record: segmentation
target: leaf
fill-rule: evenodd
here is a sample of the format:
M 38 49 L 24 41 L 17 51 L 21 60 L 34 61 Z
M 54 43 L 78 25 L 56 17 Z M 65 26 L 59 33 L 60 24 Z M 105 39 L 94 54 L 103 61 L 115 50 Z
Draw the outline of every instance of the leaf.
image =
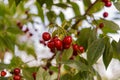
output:
M 50 77 L 49 73 L 40 67 L 38 71 L 36 76 L 36 80 L 51 80 Z
M 113 54 L 112 47 L 110 43 L 109 38 L 105 38 L 104 41 L 105 45 L 105 49 L 103 55 L 103 61 L 106 68 L 107 70 L 108 65 L 109 65 L 111 60 L 113 56 Z
M 63 64 L 75 69 L 83 71 L 88 71 L 89 70 L 88 66 L 80 61 L 68 60 L 69 61 L 60 62 Z
M 116 42 L 114 39 L 112 42 L 113 53 L 113 57 L 120 60 L 120 39 L 119 42 Z
M 101 1 L 97 1 L 99 2 L 96 2 L 96 4 L 94 4 L 88 12 L 88 14 L 92 14 L 97 12 L 103 9 L 104 5 L 105 4 Z
M 85 10 L 87 10 L 91 4 L 91 1 L 89 0 L 83 0 Z
M 41 18 L 42 22 L 44 22 L 44 13 L 42 8 L 40 4 L 41 3 L 37 4 L 39 3 L 36 3 L 36 6 L 38 10 L 38 14 Z
M 24 64 L 22 60 L 21 59 L 21 58 L 14 56 L 11 61 L 11 62 L 8 67 L 10 68 L 8 69 L 13 69 L 17 67 L 21 67 L 22 65 L 23 64 Z
M 61 11 L 59 15 L 59 16 L 61 20 L 62 23 L 65 19 L 65 17 L 63 13 Z
M 22 0 L 15 0 L 16 5 L 17 7 Z
M 72 5 L 72 7 L 73 11 L 76 17 L 77 16 L 81 15 L 80 9 L 77 3 L 72 2 L 68 3 Z
M 117 30 L 120 30 L 119 25 L 112 21 L 103 19 L 101 19 L 97 21 L 99 23 L 97 24 L 103 23 L 104 24 L 104 28 L 103 26 L 102 30 L 104 34 L 111 33 L 117 33 Z
M 36 73 L 37 73 L 38 68 L 36 67 L 31 67 L 29 68 L 27 67 L 22 69 L 23 77 L 27 80 L 34 80 L 33 75 L 31 74 Z
M 116 2 L 115 1 L 114 5 L 116 8 L 116 9 L 120 11 L 120 1 Z
M 65 49 L 62 54 L 62 61 L 70 60 L 68 59 L 71 57 L 73 53 L 73 48 L 71 46 L 69 49 Z
M 72 80 L 94 80 L 93 75 L 91 75 L 89 71 L 82 71 L 84 72 L 80 71 L 74 76 L 73 76 Z
M 71 7 L 64 3 L 58 3 L 56 4 L 52 4 L 54 5 L 62 8 L 65 9 L 69 7 Z
M 60 79 L 61 80 L 71 80 L 72 78 L 73 77 L 69 74 L 67 74 L 63 75 Z
M 79 35 L 78 36 L 77 43 L 78 45 L 82 45 L 85 49 L 86 50 L 88 46 L 88 39 L 89 39 L 88 35 L 90 34 L 91 30 L 90 28 L 85 28 L 81 30 Z
M 54 11 L 50 11 L 48 12 L 47 13 L 47 17 L 49 21 L 50 22 L 54 23 L 56 19 L 57 16 Z
M 104 39 L 99 39 L 95 40 L 88 48 L 87 53 L 87 59 L 89 64 L 92 65 L 100 58 L 104 51 L 105 47 L 103 40 Z

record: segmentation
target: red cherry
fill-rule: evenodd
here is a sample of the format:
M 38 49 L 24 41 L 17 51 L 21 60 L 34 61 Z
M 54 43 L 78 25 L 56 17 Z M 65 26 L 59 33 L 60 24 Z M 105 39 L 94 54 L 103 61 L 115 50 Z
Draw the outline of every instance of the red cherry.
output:
M 79 49 L 82 54 L 84 51 L 84 47 L 83 46 L 79 46 Z
M 104 18 L 108 17 L 108 12 L 104 12 L 103 15 Z
M 44 45 L 45 47 L 46 45 L 46 44 L 44 40 L 40 40 L 40 43 Z
M 112 3 L 109 1 L 107 2 L 105 2 L 105 6 L 107 7 L 111 7 Z
M 54 49 L 55 48 L 54 41 L 49 41 L 47 44 L 47 45 L 50 49 Z
M 14 75 L 13 79 L 16 80 L 21 80 L 21 76 L 19 75 Z
M 108 2 L 111 0 L 102 0 L 102 2 L 105 2 L 103 3 Z
M 54 41 L 55 46 L 57 49 L 58 50 L 62 50 L 63 46 L 62 41 L 58 39 Z
M 47 41 L 51 39 L 51 35 L 47 32 L 44 32 L 42 35 L 43 40 Z
M 38 73 L 34 72 L 33 71 L 32 75 L 34 79 L 35 80 L 36 80 L 36 74 Z
M 99 25 L 99 28 L 103 28 L 104 26 L 103 22 L 102 24 L 101 22 Z
M 76 44 L 73 45 L 73 49 L 76 53 L 79 49 L 79 46 Z
M 72 40 L 72 37 L 70 36 L 66 36 L 63 40 L 64 45 L 65 44 L 69 44 L 67 45 L 71 44 Z
M 70 45 L 66 44 L 63 44 L 63 48 L 66 49 L 70 48 Z
M 51 41 L 59 40 L 58 39 L 58 37 L 56 36 L 52 38 Z
M 7 73 L 5 71 L 1 71 L 1 76 L 4 77 Z
M 20 69 L 19 68 L 15 68 L 14 71 L 14 72 L 15 75 L 19 75 L 20 73 Z

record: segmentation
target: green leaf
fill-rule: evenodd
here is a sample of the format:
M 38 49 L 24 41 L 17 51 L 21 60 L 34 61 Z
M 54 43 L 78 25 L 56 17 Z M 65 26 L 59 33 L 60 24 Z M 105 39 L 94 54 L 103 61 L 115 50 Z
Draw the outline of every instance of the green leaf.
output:
M 103 9 L 104 5 L 105 4 L 101 1 L 99 1 L 95 4 L 94 4 L 88 12 L 88 14 L 92 14 L 97 12 Z
M 74 76 L 73 76 L 72 80 L 94 80 L 92 73 L 91 75 L 89 71 L 82 71 L 84 72 L 80 71 Z
M 33 75 L 31 74 L 36 73 L 37 73 L 38 68 L 36 67 L 31 67 L 29 68 L 27 67 L 22 69 L 23 77 L 27 80 L 34 80 Z
M 120 39 L 119 42 L 116 42 L 114 39 L 112 42 L 113 53 L 113 57 L 120 60 Z
M 72 78 L 73 77 L 69 74 L 67 74 L 63 75 L 60 79 L 61 80 L 71 80 Z
M 77 16 L 81 15 L 80 9 L 77 3 L 72 2 L 68 3 L 72 5 L 72 7 L 73 11 L 76 17 Z
M 104 51 L 105 47 L 103 40 L 104 39 L 98 39 L 94 41 L 88 48 L 87 55 L 87 59 L 89 64 L 92 65 L 95 63 L 96 63 L 96 61 L 100 58 Z
M 55 23 L 55 21 L 57 16 L 54 11 L 50 11 L 48 12 L 47 13 L 47 17 L 49 21 L 50 22 Z
M 36 80 L 51 80 L 51 78 L 48 72 L 43 69 L 40 67 L 38 71 L 36 76 Z
M 8 67 L 10 68 L 8 69 L 13 69 L 17 67 L 21 67 L 22 65 L 23 64 L 24 64 L 22 60 L 21 59 L 21 58 L 14 56 L 11 61 L 11 62 Z
M 88 46 L 88 39 L 89 39 L 88 35 L 90 34 L 91 30 L 90 28 L 85 28 L 81 30 L 79 35 L 78 36 L 77 43 L 78 45 L 82 45 L 85 49 L 86 50 Z
M 65 17 L 63 13 L 63 12 L 60 12 L 59 16 L 61 20 L 62 23 L 65 19 Z
M 116 8 L 116 9 L 120 11 L 120 1 L 116 2 L 114 4 Z
M 87 10 L 91 4 L 91 1 L 89 0 L 83 0 L 85 10 Z
M 4 69 L 7 69 L 8 68 L 8 64 L 0 63 L 0 71 Z
M 119 25 L 112 21 L 103 19 L 101 19 L 97 21 L 99 23 L 97 24 L 103 23 L 104 24 L 104 28 L 103 26 L 102 30 L 104 34 L 111 33 L 117 33 L 117 30 L 120 30 Z
M 108 65 L 109 65 L 111 60 L 113 56 L 113 54 L 112 47 L 110 43 L 109 38 L 105 38 L 104 41 L 105 45 L 105 49 L 103 55 L 103 61 L 106 68 L 107 70 Z
M 97 39 L 97 32 L 95 28 L 91 30 L 89 36 L 88 42 L 88 46 Z
M 71 46 L 69 49 L 65 49 L 62 54 L 62 61 L 70 60 L 68 59 L 71 57 L 73 53 L 73 48 Z
M 36 3 L 36 6 L 38 10 L 38 14 L 41 18 L 42 22 L 44 22 L 44 13 L 40 3 L 38 3 L 40 4 Z
M 22 0 L 15 0 L 16 5 L 17 7 Z
M 64 3 L 56 3 L 58 4 L 54 4 L 54 5 L 62 8 L 65 9 L 69 7 L 71 7 Z
M 88 71 L 89 69 L 87 65 L 80 61 L 69 60 L 67 61 L 62 62 L 62 64 L 66 65 L 72 68 L 83 71 Z

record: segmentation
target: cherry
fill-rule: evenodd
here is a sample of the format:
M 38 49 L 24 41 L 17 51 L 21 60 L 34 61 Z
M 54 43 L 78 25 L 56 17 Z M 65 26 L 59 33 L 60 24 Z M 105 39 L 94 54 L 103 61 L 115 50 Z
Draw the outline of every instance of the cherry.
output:
M 77 56 L 78 55 L 77 51 L 73 51 L 73 56 Z
M 102 2 L 105 2 L 103 3 L 108 2 L 111 0 L 102 0 Z
M 1 75 L 2 77 L 6 76 L 7 73 L 5 71 L 1 71 Z
M 21 80 L 21 76 L 19 75 L 14 75 L 13 79 L 16 80 Z
M 15 75 L 19 75 L 20 73 L 20 69 L 19 68 L 15 68 L 14 71 L 14 72 Z
M 27 33 L 29 30 L 27 27 L 26 30 L 22 31 L 25 33 Z
M 47 45 L 50 49 L 54 49 L 55 48 L 54 41 L 49 41 L 47 44 Z
M 40 40 L 40 43 L 44 45 L 45 47 L 46 45 L 46 44 L 44 40 Z
M 58 40 L 58 38 L 59 37 L 55 36 L 50 40 L 53 41 Z
M 105 6 L 107 7 L 111 7 L 112 3 L 109 1 L 107 2 L 105 2 Z
M 79 46 L 79 49 L 82 54 L 84 51 L 84 47 L 83 46 Z
M 62 50 L 63 46 L 62 41 L 58 39 L 54 41 L 55 46 L 57 49 L 58 50 Z
M 36 80 L 36 74 L 38 73 L 34 72 L 33 71 L 32 75 L 34 79 L 35 80 Z
M 66 49 L 70 48 L 70 45 L 68 44 L 63 44 L 63 48 Z
M 104 18 L 108 17 L 108 12 L 104 12 L 103 15 Z
M 77 52 L 79 50 L 79 46 L 77 44 L 73 44 L 73 50 Z
M 18 20 L 17 25 L 21 30 L 23 28 L 23 24 L 19 21 Z
M 42 35 L 43 40 L 47 41 L 51 39 L 51 35 L 47 32 L 44 32 Z
M 99 28 L 103 28 L 104 26 L 103 22 L 102 24 L 101 22 L 99 25 Z
M 69 44 L 67 45 L 71 44 L 72 40 L 72 37 L 70 36 L 66 36 L 63 40 L 64 45 L 65 44 Z

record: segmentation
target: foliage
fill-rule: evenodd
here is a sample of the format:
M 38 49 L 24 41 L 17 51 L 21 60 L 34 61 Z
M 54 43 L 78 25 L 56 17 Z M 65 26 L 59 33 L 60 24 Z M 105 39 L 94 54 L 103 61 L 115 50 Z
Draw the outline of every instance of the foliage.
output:
M 97 63 L 98 59 L 102 56 L 103 62 L 106 68 L 106 70 L 110 63 L 112 58 L 115 58 L 120 60 L 120 38 L 118 42 L 112 39 L 112 41 L 111 42 L 111 37 L 107 34 L 112 33 L 117 34 L 120 29 L 119 25 L 114 22 L 109 20 L 105 18 L 101 18 L 97 19 L 94 17 L 94 13 L 100 12 L 104 7 L 105 5 L 104 0 L 96 0 L 92 3 L 91 0 L 82 0 L 79 2 L 83 2 L 84 9 L 85 13 L 83 15 L 81 11 L 81 6 L 76 2 L 78 1 L 70 0 L 57 0 L 55 3 L 55 0 L 34 0 L 32 4 L 37 9 L 37 13 L 31 12 L 30 13 L 31 7 L 29 6 L 30 7 L 25 7 L 29 2 L 29 0 L 8 0 L 8 3 L 5 4 L 4 0 L 0 2 L 0 61 L 1 59 L 0 66 L 0 70 L 2 70 L 7 69 L 5 70 L 12 74 L 12 75 L 11 77 L 11 75 L 7 77 L 0 77 L 1 80 L 13 80 L 13 76 L 12 71 L 13 73 L 13 69 L 17 67 L 21 69 L 23 71 L 19 74 L 22 75 L 22 80 L 24 79 L 29 80 L 79 80 L 94 80 L 95 75 L 96 76 L 98 80 L 102 80 L 101 76 L 99 74 L 93 67 L 93 65 Z M 15 47 L 17 46 L 19 50 L 25 51 L 28 55 L 32 55 L 36 60 L 38 59 L 36 54 L 35 47 L 33 41 L 31 42 L 27 41 L 33 36 L 33 34 L 28 26 L 29 22 L 32 26 L 33 31 L 36 31 L 34 24 L 40 24 L 47 25 L 47 27 L 51 32 L 52 37 L 53 39 L 56 35 L 61 40 L 63 40 L 65 36 L 72 36 L 72 43 L 68 49 L 59 50 L 55 49 L 53 52 L 53 56 L 51 58 L 42 60 L 46 62 L 44 64 L 39 66 L 31 67 L 26 63 L 28 62 L 23 62 L 22 59 L 15 55 Z M 5 64 L 4 61 L 4 57 L 6 52 L 10 52 L 13 56 L 13 57 L 10 64 Z M 83 46 L 84 48 L 84 52 L 77 51 L 75 56 L 74 54 L 74 50 L 72 46 L 73 44 L 77 44 L 79 46 Z M 74 12 L 74 17 L 67 19 L 64 11 L 68 9 L 70 9 Z M 120 11 L 120 0 L 111 0 L 111 1 L 118 11 Z M 25 42 L 21 42 L 20 36 L 28 35 Z M 84 25 L 84 21 L 87 21 L 91 26 L 84 27 L 81 25 Z M 52 66 L 51 62 L 54 58 L 56 60 L 56 64 Z M 34 17 L 40 18 L 40 23 L 34 20 Z M 54 7 L 59 10 L 59 14 L 55 12 Z M 37 73 L 35 77 L 31 75 L 35 72 Z M 100 27 L 100 23 L 104 24 L 102 28 Z M 61 25 L 59 25 L 58 20 L 59 18 L 60 20 Z M 83 57 L 84 54 L 86 54 L 87 58 Z M 88 17 L 91 18 L 91 21 L 88 20 Z M 98 33 L 100 32 L 97 30 L 101 30 L 102 33 Z

